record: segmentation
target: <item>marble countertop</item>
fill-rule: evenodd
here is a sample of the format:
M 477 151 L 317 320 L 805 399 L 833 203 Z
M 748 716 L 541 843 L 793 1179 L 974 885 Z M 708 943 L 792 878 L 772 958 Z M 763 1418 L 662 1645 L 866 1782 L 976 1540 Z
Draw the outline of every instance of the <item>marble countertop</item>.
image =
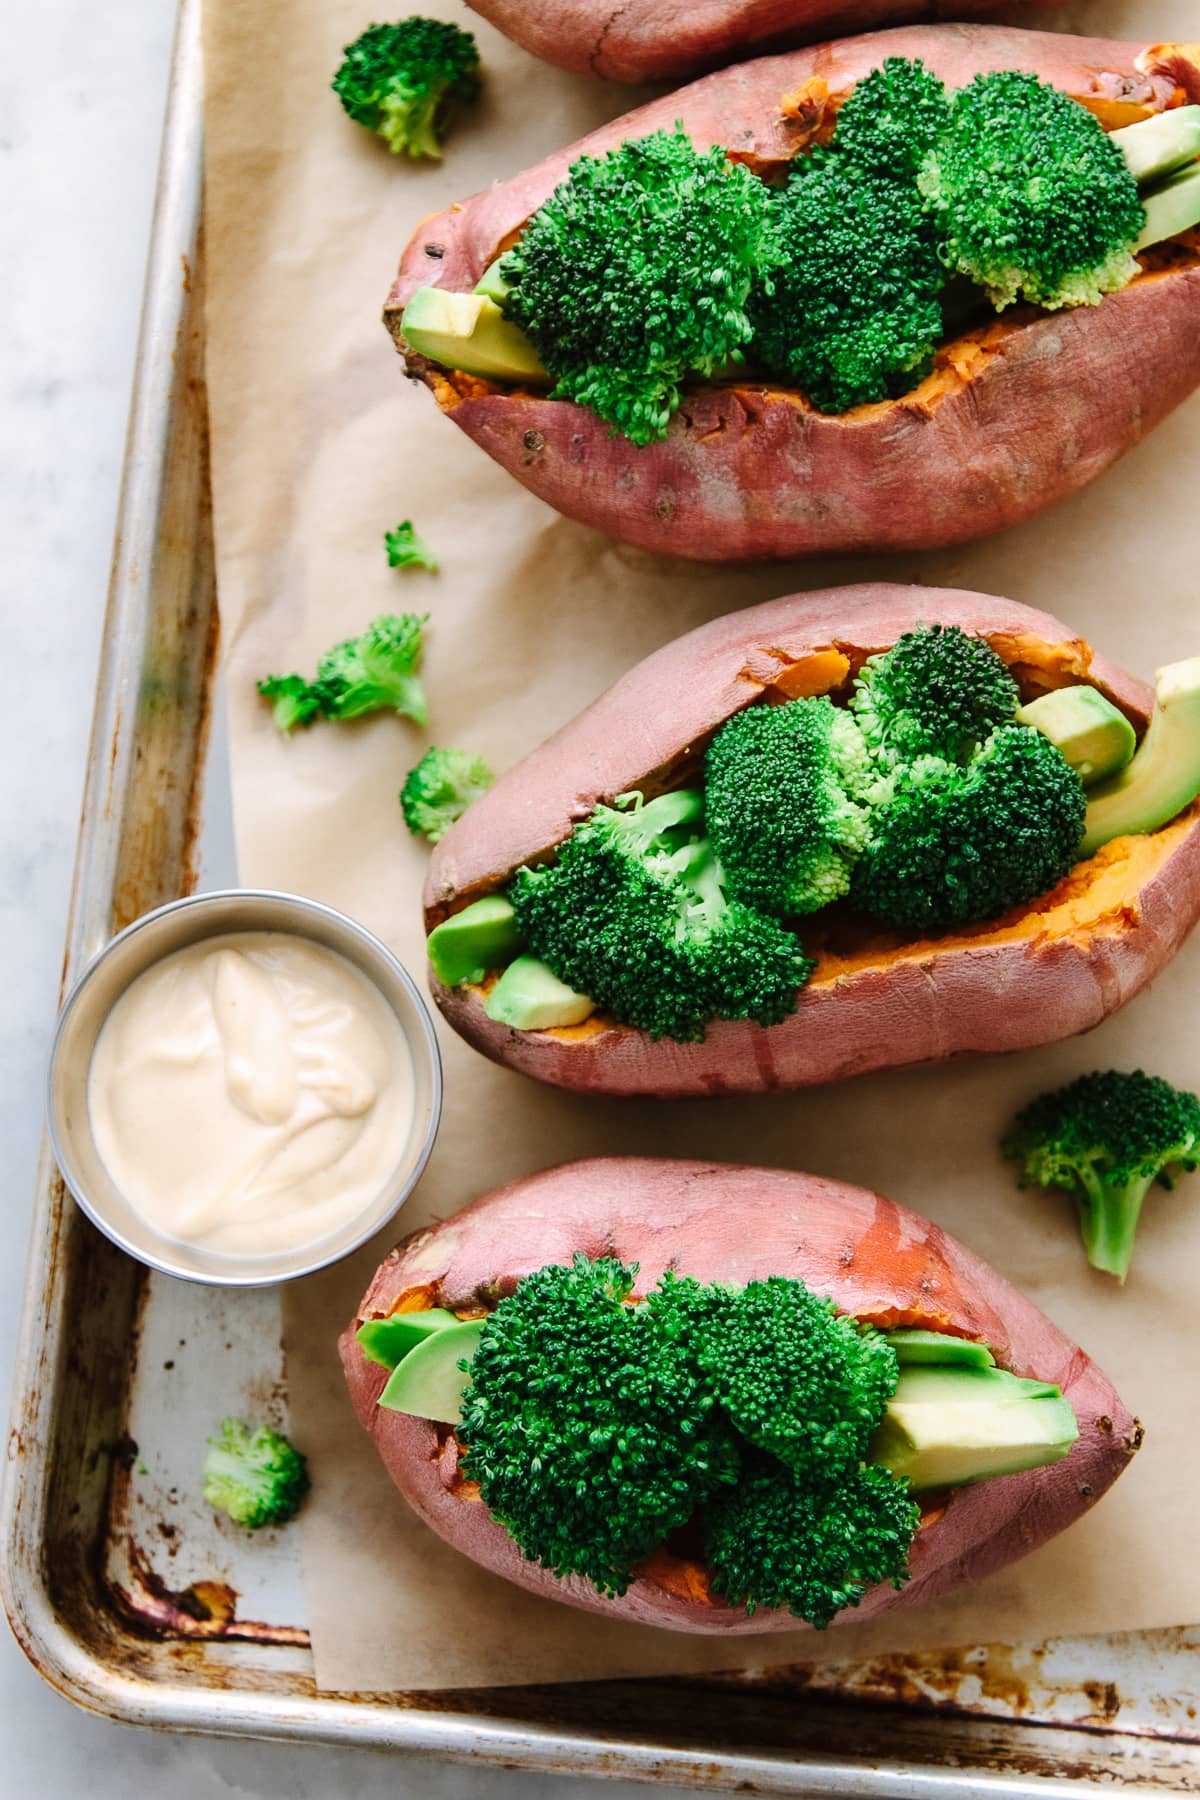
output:
M 82 0 L 43 0 L 11 12 L 0 89 L 0 260 L 6 272 L 0 305 L 0 513 L 4 558 L 0 661 L 7 673 L 0 727 L 4 803 L 0 810 L 0 980 L 8 1000 L 0 1016 L 0 1140 L 3 1144 L 8 1252 L 0 1261 L 0 1383 L 7 1394 L 42 1116 L 42 1079 L 56 999 L 115 510 L 175 0 L 111 0 L 102 17 Z M 0 1798 L 76 1791 L 104 1800 L 150 1790 L 184 1800 L 230 1795 L 327 1800 L 344 1793 L 366 1800 L 410 1794 L 434 1800 L 584 1799 L 594 1784 L 369 1755 L 160 1735 L 93 1719 L 56 1696 L 29 1668 L 8 1633 L 0 1628 Z M 620 1782 L 604 1789 L 618 1800 L 647 1790 Z M 57 70 L 50 102 L 45 71 Z

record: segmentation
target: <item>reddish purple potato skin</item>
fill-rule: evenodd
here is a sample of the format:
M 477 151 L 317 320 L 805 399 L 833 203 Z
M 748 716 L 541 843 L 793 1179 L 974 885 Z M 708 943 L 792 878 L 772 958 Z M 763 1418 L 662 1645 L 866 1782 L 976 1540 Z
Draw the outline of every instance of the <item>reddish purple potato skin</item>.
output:
M 1092 1028 L 1131 998 L 1161 971 L 1200 917 L 1200 813 L 1192 827 L 1140 888 L 1129 892 L 1119 927 L 1090 935 L 956 944 L 807 986 L 790 1018 L 768 1029 L 746 1021 L 715 1021 L 701 1043 L 678 1043 L 619 1026 L 576 1034 L 515 1031 L 488 1018 L 479 988 L 448 989 L 430 976 L 434 999 L 455 1030 L 491 1059 L 555 1085 L 595 1093 L 674 1097 L 802 1087 L 963 1054 L 1026 1049 Z M 944 622 L 996 639 L 1026 634 L 1062 647 L 1067 658 L 1086 654 L 1078 636 L 1058 619 L 1010 600 L 964 591 L 868 583 L 787 597 L 717 619 L 666 646 L 636 666 L 580 715 L 513 768 L 455 825 L 433 852 L 424 898 L 427 929 L 468 900 L 503 887 L 516 869 L 556 846 L 595 805 L 680 766 L 725 720 L 759 697 L 785 666 L 831 644 L 859 655 L 886 648 L 919 623 Z M 1154 703 L 1151 689 L 1093 654 L 1086 677 L 1142 727 Z
M 651 550 L 698 560 L 762 560 L 836 551 L 924 549 L 965 541 L 1023 521 L 1089 483 L 1149 432 L 1200 382 L 1200 266 L 1192 262 L 1142 278 L 1100 304 L 1051 314 L 1008 312 L 1003 320 L 1018 320 L 967 383 L 931 402 L 912 397 L 832 416 L 809 409 L 796 394 L 766 383 L 689 388 L 664 440 L 638 449 L 576 404 L 462 378 L 451 384 L 419 355 L 405 358 L 410 372 L 427 382 L 457 425 L 530 490 L 570 518 Z M 402 349 L 402 309 L 418 285 L 468 290 L 584 150 L 593 153 L 681 120 L 693 138 L 778 164 L 802 141 L 779 109 L 782 97 L 819 75 L 836 98 L 890 54 L 920 57 L 954 87 L 987 68 L 1028 68 L 1075 96 L 1161 110 L 1181 96 L 1200 100 L 1200 59 L 1185 47 L 1155 46 L 984 26 L 922 26 L 853 38 L 727 68 L 611 123 L 531 169 L 423 222 L 405 252 L 383 316 Z
M 628 83 L 681 79 L 764 49 L 866 30 L 953 17 L 966 21 L 1005 15 L 1034 19 L 1055 10 L 1063 1 L 1059 0 L 945 0 L 623 0 L 467 0 L 473 10 L 526 50 L 557 67 Z
M 912 1579 L 901 1591 L 880 1585 L 837 1621 L 851 1623 L 922 1604 L 1017 1560 L 1075 1521 L 1114 1483 L 1140 1444 L 1142 1431 L 1096 1364 L 997 1272 L 941 1229 L 882 1196 L 806 1174 L 662 1159 L 596 1158 L 546 1170 L 486 1195 L 454 1218 L 406 1239 L 383 1261 L 339 1347 L 353 1404 L 395 1483 L 416 1513 L 444 1540 L 485 1568 L 529 1590 L 588 1611 L 685 1632 L 744 1634 L 798 1629 L 799 1621 L 788 1612 L 743 1610 L 683 1597 L 643 1574 L 621 1598 L 604 1598 L 582 1579 L 558 1579 L 525 1558 L 481 1501 L 456 1493 L 457 1446 L 431 1423 L 376 1406 L 388 1373 L 365 1358 L 353 1334 L 364 1318 L 386 1315 L 408 1289 L 429 1287 L 435 1304 L 453 1309 L 477 1307 L 481 1296 L 510 1293 L 520 1276 L 546 1264 L 568 1262 L 577 1251 L 639 1263 L 638 1292 L 650 1290 L 668 1266 L 707 1281 L 742 1284 L 773 1274 L 800 1278 L 848 1312 L 883 1323 L 916 1323 L 989 1342 L 1003 1367 L 1059 1384 L 1077 1412 L 1081 1437 L 1063 1462 L 957 1491 L 913 1542 Z

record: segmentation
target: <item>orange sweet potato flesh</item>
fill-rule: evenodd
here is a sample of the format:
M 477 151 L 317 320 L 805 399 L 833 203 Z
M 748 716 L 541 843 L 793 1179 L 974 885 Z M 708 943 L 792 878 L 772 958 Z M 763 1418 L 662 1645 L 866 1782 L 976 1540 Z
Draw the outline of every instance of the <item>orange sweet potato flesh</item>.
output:
M 488 1020 L 480 988 L 431 985 L 436 1002 L 455 1029 L 490 1058 L 556 1085 L 591 1092 L 675 1096 L 801 1087 L 962 1054 L 1024 1049 L 1090 1029 L 1135 995 L 1162 970 L 1200 916 L 1200 805 L 1156 833 L 1113 841 L 1032 906 L 956 935 L 922 941 L 849 927 L 822 943 L 817 920 L 800 929 L 802 940 L 819 954 L 816 972 L 789 1019 L 768 1029 L 745 1021 L 715 1021 L 700 1044 L 656 1041 L 598 1014 L 578 1028 L 522 1033 Z M 1154 702 L 1151 689 L 1099 657 L 1062 621 L 1015 602 L 971 592 L 868 583 L 787 597 L 717 619 L 654 653 L 508 773 L 453 827 L 433 853 L 425 895 L 427 929 L 472 900 L 505 886 L 518 866 L 544 858 L 596 804 L 635 787 L 651 793 L 696 776 L 705 745 L 719 724 L 754 700 L 785 697 L 839 681 L 918 623 L 952 623 L 987 638 L 1013 669 L 1026 697 L 1061 684 L 1088 680 L 1143 727 Z
M 689 388 L 664 441 L 638 449 L 583 407 L 444 371 L 413 354 L 406 361 L 455 423 L 529 489 L 570 517 L 652 550 L 703 560 L 773 558 L 839 550 L 932 548 L 962 541 L 1020 522 L 1084 486 L 1140 440 L 1200 382 L 1200 250 L 1180 245 L 1100 305 L 1051 314 L 1018 308 L 940 352 L 934 373 L 912 395 L 834 416 L 817 412 L 795 391 L 759 382 Z M 420 284 L 469 290 L 584 151 L 595 153 L 681 119 L 698 144 L 720 143 L 758 169 L 780 168 L 829 124 L 839 100 L 888 55 L 919 56 L 954 87 L 986 68 L 1030 69 L 1094 109 L 1109 128 L 1200 97 L 1200 47 L 1132 43 L 969 25 L 915 27 L 851 38 L 725 69 L 619 119 L 529 170 L 423 222 L 408 245 L 384 317 L 402 349 L 402 309 Z
M 773 1274 L 803 1279 L 814 1291 L 832 1296 L 841 1310 L 881 1325 L 911 1324 L 988 1342 L 1002 1367 L 1059 1384 L 1076 1411 L 1081 1437 L 1066 1458 L 1050 1467 L 958 1490 L 927 1514 L 912 1548 L 912 1579 L 904 1589 L 876 1588 L 836 1622 L 853 1622 L 921 1604 L 1016 1560 L 1072 1523 L 1112 1485 L 1140 1444 L 1141 1430 L 1097 1365 L 996 1271 L 939 1228 L 878 1194 L 805 1174 L 661 1159 L 597 1158 L 546 1170 L 485 1196 L 457 1216 L 406 1240 L 383 1262 L 339 1346 L 352 1401 L 395 1483 L 419 1516 L 456 1549 L 518 1585 L 593 1612 L 688 1632 L 739 1633 L 797 1629 L 799 1622 L 786 1612 L 760 1611 L 751 1618 L 713 1597 L 703 1568 L 664 1552 L 654 1556 L 622 1598 L 606 1600 L 582 1579 L 560 1580 L 526 1559 L 459 1472 L 458 1445 L 446 1428 L 377 1407 L 387 1372 L 366 1359 L 353 1334 L 363 1319 L 392 1313 L 411 1289 L 434 1289 L 437 1305 L 468 1313 L 510 1291 L 521 1276 L 548 1263 L 569 1262 L 576 1251 L 639 1264 L 638 1292 L 649 1291 L 668 1267 L 707 1280 L 741 1284 Z

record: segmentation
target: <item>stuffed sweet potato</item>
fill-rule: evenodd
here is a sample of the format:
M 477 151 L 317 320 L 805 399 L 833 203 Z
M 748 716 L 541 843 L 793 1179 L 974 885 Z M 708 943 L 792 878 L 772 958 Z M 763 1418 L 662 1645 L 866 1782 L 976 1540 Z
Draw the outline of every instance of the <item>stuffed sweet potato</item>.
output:
M 1197 137 L 1200 63 L 1194 46 L 1124 43 L 980 26 L 929 26 L 878 33 L 728 68 L 616 121 L 532 169 L 423 222 L 405 252 L 384 316 L 411 373 L 429 386 L 443 412 L 527 487 L 566 515 L 650 549 L 702 560 L 786 557 L 831 550 L 934 548 L 1018 523 L 1095 479 L 1200 382 L 1200 269 Z M 1089 282 L 978 268 L 965 247 L 946 288 L 954 206 L 972 213 L 961 229 L 992 247 L 1010 231 L 978 216 L 1000 191 L 976 172 L 969 205 L 943 170 L 865 166 L 840 188 L 837 157 L 812 180 L 786 174 L 815 166 L 813 145 L 828 145 L 857 168 L 836 134 L 850 101 L 869 92 L 868 76 L 896 57 L 960 97 L 987 71 L 1039 77 L 1045 90 L 1001 93 L 1010 156 L 1021 162 L 1029 104 L 1068 110 L 1030 140 L 1051 139 L 1067 187 L 1079 160 L 1064 139 L 1083 133 L 1107 200 L 1087 185 L 1047 207 L 1027 230 L 1040 241 L 1068 216 L 1071 233 L 1110 230 L 1122 253 L 1051 244 L 1053 265 L 1089 257 Z M 1177 114 L 1183 123 L 1173 151 L 1122 162 L 1107 132 Z M 647 204 L 646 245 L 664 244 L 662 294 L 647 293 L 637 215 Z M 587 205 L 546 206 L 582 155 L 602 162 L 584 165 Z M 968 160 L 984 135 L 968 111 L 954 140 Z M 627 274 L 608 274 L 607 259 L 624 237 L 631 244 Z M 871 127 L 889 124 L 884 90 L 870 89 Z M 1150 167 L 1154 215 L 1131 170 Z M 1016 171 L 1014 208 L 1037 188 Z M 586 307 L 574 301 L 596 256 Z
M 1183 688 L 1147 734 L 1156 697 L 1053 617 L 1007 600 L 960 591 L 868 584 L 785 598 L 715 620 L 647 658 L 477 801 L 434 850 L 425 896 L 433 997 L 455 1030 L 490 1057 L 545 1081 L 590 1092 L 688 1095 L 796 1087 L 968 1053 L 1023 1049 L 1094 1027 L 1158 975 L 1200 915 L 1200 726 L 1196 663 L 1182 664 Z M 676 914 L 660 925 L 658 884 L 638 869 L 632 901 L 615 885 L 584 891 L 573 846 L 587 821 L 602 816 L 610 836 L 665 804 L 673 814 L 655 881 L 692 880 L 695 890 L 670 887 L 690 918 L 713 918 L 713 871 L 683 820 L 704 813 L 703 783 L 725 886 L 735 900 L 745 960 L 730 979 L 731 1003 L 711 1002 L 712 958 L 673 961 Z M 1002 722 L 979 727 L 983 747 L 899 750 L 898 726 L 880 744 L 881 662 L 912 654 L 939 707 L 994 697 Z M 798 799 L 751 762 L 714 763 L 727 735 L 810 722 L 838 740 L 814 769 L 834 780 L 853 830 L 810 831 L 803 767 Z M 1046 710 L 1029 704 L 1042 694 L 1104 715 L 1121 772 L 1090 786 L 1031 722 Z M 555 971 L 520 1029 L 497 997 L 525 967 L 527 951 Z M 1033 757 L 1033 785 L 1015 773 L 1012 805 L 979 806 L 976 778 L 1002 775 L 996 748 Z M 913 824 L 907 806 L 943 803 L 952 810 Z M 579 890 L 552 916 L 564 865 Z M 641 812 L 610 804 L 631 792 L 644 797 Z M 694 972 L 698 1012 L 688 1013 L 686 987 Z M 720 818 L 711 797 L 716 780 L 726 787 Z M 786 885 L 782 899 L 769 889 L 773 870 Z M 778 790 L 791 812 L 772 815 Z
M 394 1481 L 416 1512 L 453 1547 L 521 1586 L 591 1611 L 691 1632 L 774 1631 L 912 1607 L 1010 1563 L 1070 1524 L 1106 1492 L 1140 1444 L 1141 1429 L 1093 1362 L 987 1264 L 936 1227 L 880 1196 L 811 1175 L 660 1159 L 598 1158 L 520 1179 L 398 1246 L 383 1263 L 339 1344 L 352 1401 Z M 973 1428 L 975 1473 L 947 1483 L 963 1414 L 930 1416 L 908 1441 L 904 1395 L 929 1386 L 943 1394 L 1022 1397 L 1000 1433 Z M 450 1401 L 429 1374 L 409 1375 L 441 1328 L 463 1321 L 437 1359 L 453 1375 Z M 613 1355 L 626 1362 L 619 1389 L 604 1379 Z M 653 1389 L 675 1404 L 670 1417 L 654 1410 Z M 781 1400 L 775 1377 L 787 1366 L 791 1385 Z M 575 1354 L 554 1367 L 565 1341 Z M 996 1434 L 1008 1447 L 978 1448 Z

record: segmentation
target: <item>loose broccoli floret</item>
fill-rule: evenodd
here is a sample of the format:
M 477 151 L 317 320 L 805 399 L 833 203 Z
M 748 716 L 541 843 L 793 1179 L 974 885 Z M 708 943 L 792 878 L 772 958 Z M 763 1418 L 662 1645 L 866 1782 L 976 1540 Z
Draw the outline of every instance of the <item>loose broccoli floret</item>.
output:
M 463 814 L 494 782 L 494 775 L 482 757 L 464 750 L 435 748 L 428 750 L 417 765 L 409 771 L 400 794 L 400 802 L 406 825 L 414 836 L 425 836 L 431 844 L 436 844 Z
M 1034 75 L 1009 70 L 981 74 L 952 97 L 950 127 L 919 173 L 919 188 L 935 211 L 947 265 L 982 285 L 998 310 L 1023 297 L 1048 309 L 1098 302 L 1104 295 L 1125 286 L 1139 270 L 1131 251 L 1145 223 L 1145 213 L 1130 166 L 1087 108 Z
M 1077 862 L 1087 803 L 1080 779 L 1057 748 L 1034 729 L 1013 725 L 999 728 L 965 768 L 929 756 L 896 771 L 894 796 L 875 812 L 872 839 L 854 869 L 851 903 L 889 925 L 907 930 L 932 931 L 993 919 L 1051 889 Z
M 474 36 L 455 25 L 413 15 L 393 25 L 372 25 L 347 47 L 331 84 L 345 111 L 354 120 L 378 134 L 395 154 L 441 159 L 440 133 L 451 106 L 472 102 L 479 90 L 479 55 Z
M 815 1483 L 763 1458 L 733 1489 L 711 1500 L 705 1512 L 706 1555 L 715 1591 L 752 1614 L 758 1606 L 787 1609 L 823 1630 L 843 1608 L 857 1606 L 868 1588 L 885 1580 L 898 1589 L 908 1577 L 908 1554 L 920 1515 L 905 1483 L 880 1467 L 851 1467 L 827 1482 Z
M 1023 1164 L 1020 1186 L 1059 1186 L 1076 1197 L 1082 1237 L 1091 1266 L 1125 1281 L 1129 1270 L 1142 1203 L 1152 1182 L 1172 1188 L 1177 1169 L 1194 1170 L 1200 1163 L 1200 1098 L 1144 1071 L 1105 1071 L 1086 1074 L 1060 1089 L 1040 1096 L 1020 1113 L 1003 1145 L 1005 1155 Z
M 869 800 L 877 778 L 855 719 L 823 697 L 801 699 L 778 706 L 755 705 L 734 716 L 720 729 L 707 754 L 705 773 L 705 814 L 708 831 L 725 875 L 728 892 L 749 905 L 785 915 L 810 913 L 847 893 L 854 861 L 869 839 L 870 824 Z
M 286 676 L 269 676 L 257 681 L 257 692 L 272 702 L 274 722 L 281 733 L 287 734 L 296 727 L 310 724 L 322 711 L 320 692 L 297 673 Z
M 950 112 L 944 84 L 919 60 L 891 57 L 857 84 L 837 115 L 834 143 L 839 153 L 853 165 L 911 182 L 949 126 Z
M 415 530 L 410 520 L 404 520 L 392 531 L 385 533 L 384 540 L 389 567 L 404 569 L 417 567 L 433 572 L 437 571 L 438 565 L 433 553 Z
M 600 806 L 560 847 L 555 864 L 519 871 L 509 890 L 518 925 L 531 950 L 576 992 L 588 995 L 618 1019 L 656 1036 L 699 1041 L 713 1018 L 750 1018 L 761 1024 L 776 1024 L 795 1009 L 797 993 L 814 968 L 793 933 L 725 894 L 721 869 L 699 830 L 703 803 L 698 793 L 674 792 L 642 805 L 640 795 L 622 796 L 615 807 Z
M 730 163 L 720 147 L 696 150 L 681 127 L 624 143 L 599 157 L 583 156 L 533 218 L 518 243 L 501 261 L 500 276 L 509 286 L 504 313 L 526 333 L 557 383 L 553 394 L 586 405 L 639 445 L 663 436 L 679 400 L 679 384 L 690 374 L 707 376 L 734 355 L 751 335 L 746 303 L 765 242 L 768 190 L 748 169 Z
M 1018 688 L 1002 659 L 983 638 L 973 637 L 957 627 L 938 624 L 906 633 L 887 651 L 868 659 L 858 677 L 850 704 L 871 753 L 884 769 L 929 755 L 957 764 L 969 760 L 997 727 L 1012 722 L 1020 700 Z
M 283 1437 L 265 1424 L 252 1433 L 239 1419 L 228 1418 L 221 1424 L 220 1435 L 209 1439 L 204 1466 L 203 1497 L 208 1504 L 226 1512 L 236 1522 L 254 1529 L 285 1523 L 295 1515 L 309 1486 L 306 1458 Z
M 578 1255 L 572 1268 L 549 1266 L 523 1278 L 487 1319 L 470 1367 L 459 1430 L 466 1474 L 480 1483 L 481 1497 L 528 1557 L 559 1575 L 584 1575 L 604 1594 L 624 1593 L 635 1567 L 717 1487 L 736 1478 L 741 1460 L 736 1440 L 693 1364 L 656 1332 L 648 1314 L 627 1304 L 636 1271 L 608 1258 L 592 1263 Z
M 392 709 L 423 725 L 427 721 L 427 708 L 423 685 L 415 672 L 421 655 L 424 626 L 429 615 L 381 615 L 359 636 L 341 643 L 325 653 L 318 662 L 316 684 L 324 716 L 347 720 L 378 710 Z

